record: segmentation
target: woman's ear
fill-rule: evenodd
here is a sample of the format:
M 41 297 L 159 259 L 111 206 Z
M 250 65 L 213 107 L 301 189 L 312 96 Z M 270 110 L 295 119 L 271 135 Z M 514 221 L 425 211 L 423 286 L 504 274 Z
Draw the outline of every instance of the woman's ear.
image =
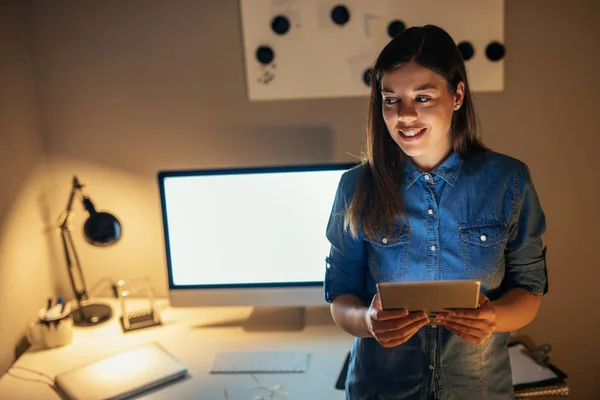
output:
M 458 110 L 461 107 L 464 100 L 464 90 L 465 86 L 463 82 L 462 81 L 458 83 L 456 90 L 453 95 L 453 102 L 454 100 L 453 106 L 454 110 Z

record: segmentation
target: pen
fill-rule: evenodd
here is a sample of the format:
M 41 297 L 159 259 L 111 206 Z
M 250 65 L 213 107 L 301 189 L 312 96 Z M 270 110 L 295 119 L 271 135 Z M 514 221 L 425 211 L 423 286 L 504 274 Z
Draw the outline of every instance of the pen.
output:
M 49 310 L 50 310 L 50 309 L 52 306 L 52 298 L 48 298 L 47 304 L 47 308 L 45 309 Z
M 62 296 L 60 296 L 57 298 L 57 302 L 56 304 L 57 306 L 60 305 L 59 309 L 60 307 L 59 316 L 63 312 L 65 304 L 64 305 Z

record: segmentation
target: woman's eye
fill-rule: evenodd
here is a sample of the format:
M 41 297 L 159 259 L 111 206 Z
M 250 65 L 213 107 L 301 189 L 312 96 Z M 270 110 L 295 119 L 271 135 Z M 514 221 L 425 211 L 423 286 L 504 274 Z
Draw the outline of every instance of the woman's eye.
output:
M 397 99 L 391 98 L 384 98 L 384 103 L 388 104 L 389 105 L 395 104 L 397 101 Z
M 426 102 L 430 100 L 430 98 L 426 96 L 417 96 L 416 99 L 416 101 L 422 103 Z

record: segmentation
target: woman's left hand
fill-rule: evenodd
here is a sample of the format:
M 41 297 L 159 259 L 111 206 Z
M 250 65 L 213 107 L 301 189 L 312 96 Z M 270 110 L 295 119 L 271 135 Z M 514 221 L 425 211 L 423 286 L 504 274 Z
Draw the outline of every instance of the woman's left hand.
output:
M 459 309 L 453 310 L 448 313 L 438 313 L 435 319 L 436 323 L 443 326 L 469 343 L 480 345 L 490 338 L 495 329 L 496 323 L 496 314 L 495 309 L 492 303 L 484 294 L 480 294 L 479 304 L 479 308 L 474 310 L 466 309 Z

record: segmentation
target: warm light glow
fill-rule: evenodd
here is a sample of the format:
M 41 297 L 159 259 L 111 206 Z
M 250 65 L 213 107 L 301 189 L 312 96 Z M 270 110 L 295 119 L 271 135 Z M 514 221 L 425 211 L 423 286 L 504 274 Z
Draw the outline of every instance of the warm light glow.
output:
M 53 283 L 52 254 L 50 250 L 48 236 L 55 233 L 53 227 L 46 225 L 45 215 L 47 211 L 45 181 L 49 178 L 45 172 L 46 165 L 41 162 L 23 182 L 19 192 L 5 214 L 0 216 L 0 290 L 0 305 L 7 305 L 1 308 L 3 321 L 12 321 L 24 313 L 30 312 L 30 319 L 34 318 L 39 308 L 45 306 L 47 297 L 54 292 Z M 16 331 L 22 329 L 19 324 L 5 324 L 9 326 L 14 326 Z M 0 334 L 8 334 L 6 330 Z
M 88 215 L 79 200 L 74 205 L 70 227 L 88 289 L 106 277 L 115 282 L 148 277 L 158 296 L 166 296 L 165 261 L 161 222 L 160 203 L 155 175 L 140 176 L 130 172 L 63 157 L 53 157 L 52 162 L 53 168 L 50 210 L 52 221 L 56 222 L 66 203 L 66 199 L 71 187 L 73 175 L 76 175 L 85 186 L 84 191 L 91 197 L 97 210 L 110 212 L 122 222 L 122 237 L 115 245 L 106 248 L 93 246 L 84 240 L 83 227 Z M 63 295 L 70 296 L 72 291 L 68 278 L 60 244 L 60 233 L 54 230 L 55 240 L 55 253 L 59 258 L 58 279 Z M 106 282 L 99 285 L 89 296 L 94 297 L 108 297 L 113 295 L 109 284 Z
M 97 377 L 98 380 L 105 382 L 120 382 L 124 375 L 130 376 L 137 371 L 146 372 L 146 368 L 139 368 L 142 366 L 153 365 L 160 360 L 156 357 L 156 353 L 150 352 L 142 346 L 105 359 L 90 367 L 89 372 L 92 376 Z

